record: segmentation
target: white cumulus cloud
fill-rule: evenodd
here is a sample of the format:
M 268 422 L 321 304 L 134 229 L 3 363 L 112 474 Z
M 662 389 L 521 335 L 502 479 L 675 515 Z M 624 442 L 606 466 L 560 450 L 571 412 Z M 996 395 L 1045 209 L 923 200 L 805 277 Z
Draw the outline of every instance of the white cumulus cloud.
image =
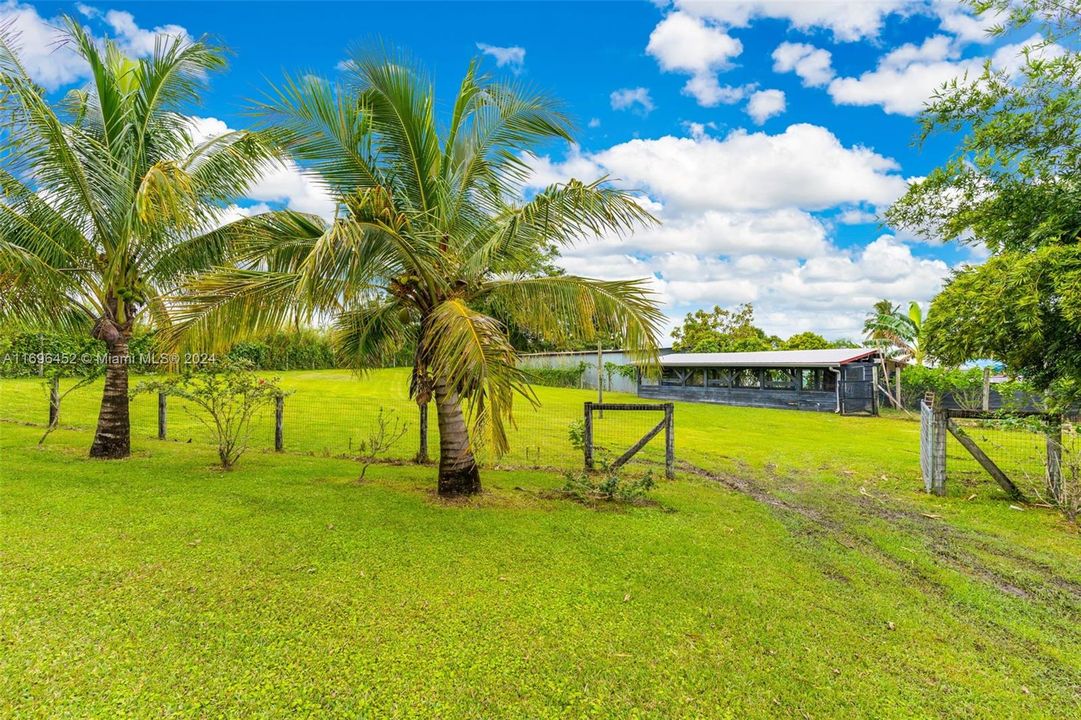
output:
M 827 29 L 837 41 L 851 41 L 877 37 L 883 26 L 885 18 L 891 14 L 912 12 L 917 4 L 909 0 L 675 0 L 675 6 L 686 13 L 712 20 L 727 27 L 746 27 L 757 19 L 774 19 L 786 21 L 793 28 L 804 31 Z
M 709 134 L 705 123 L 687 122 L 688 137 L 669 136 L 632 140 L 592 153 L 573 146 L 563 159 L 529 158 L 534 171 L 531 186 L 540 187 L 572 177 L 589 180 L 608 174 L 620 185 L 643 194 L 640 201 L 661 223 L 626 236 L 607 236 L 569 248 L 559 262 L 571 273 L 610 278 L 645 277 L 664 307 L 670 326 L 694 308 L 754 302 L 760 326 L 782 336 L 813 329 L 828 336 L 858 338 L 865 311 L 879 298 L 928 301 L 951 270 L 943 261 L 915 254 L 916 247 L 891 236 L 868 237 L 866 243 L 840 248 L 831 236 L 836 223 L 864 224 L 873 218 L 874 211 L 892 202 L 908 187 L 896 162 L 866 147 L 844 145 L 826 128 L 798 123 L 777 134 L 737 130 L 719 138 Z
M 648 89 L 644 87 L 624 88 L 614 91 L 610 95 L 610 103 L 612 108 L 618 110 L 635 110 L 644 114 L 651 112 L 655 107 Z
M 33 80 L 50 92 L 85 79 L 89 76 L 89 67 L 64 41 L 59 29 L 62 24 L 61 17 L 44 18 L 33 5 L 11 0 L 0 2 L 0 27 L 9 27 L 14 34 L 20 60 Z M 151 30 L 140 27 L 130 12 L 114 10 L 103 12 L 92 6 L 78 4 L 76 8 L 85 18 L 100 25 L 103 21 L 110 35 L 123 52 L 138 58 L 153 53 L 156 37 L 163 34 L 186 38 L 190 37 L 185 28 L 171 24 L 157 27 Z
M 507 66 L 516 72 L 520 71 L 524 65 L 526 53 L 524 47 L 516 46 L 502 47 L 479 42 L 475 45 L 483 54 L 488 55 L 495 59 L 497 67 L 502 67 Z
M 935 35 L 926 39 L 920 44 L 909 43 L 899 46 L 882 57 L 874 70 L 864 72 L 858 77 L 839 77 L 830 82 L 828 91 L 836 104 L 863 106 L 880 105 L 886 113 L 913 115 L 919 113 L 938 88 L 956 78 L 975 78 L 981 73 L 986 57 L 959 59 L 960 51 L 953 39 L 944 35 Z M 1006 45 L 995 50 L 991 57 L 992 66 L 1013 72 L 1024 63 L 1024 47 L 1039 45 L 1042 36 L 1034 35 L 1024 42 Z M 1039 49 L 1038 54 L 1046 57 L 1060 54 L 1064 51 L 1055 44 Z
M 781 113 L 786 109 L 786 98 L 783 91 L 774 89 L 758 91 L 751 95 L 747 105 L 746 111 L 756 124 L 761 125 L 768 119 Z
M 646 51 L 655 58 L 663 71 L 689 73 L 691 77 L 684 87 L 684 92 L 695 97 L 701 105 L 709 107 L 724 102 L 725 95 L 716 78 L 717 73 L 730 67 L 732 59 L 742 54 L 742 43 L 720 28 L 688 13 L 674 12 L 666 16 L 651 32 Z
M 789 72 L 794 72 L 801 78 L 803 86 L 812 87 L 825 86 L 834 76 L 832 65 L 832 57 L 830 52 L 805 43 L 782 42 L 772 53 L 774 71 L 782 73 Z

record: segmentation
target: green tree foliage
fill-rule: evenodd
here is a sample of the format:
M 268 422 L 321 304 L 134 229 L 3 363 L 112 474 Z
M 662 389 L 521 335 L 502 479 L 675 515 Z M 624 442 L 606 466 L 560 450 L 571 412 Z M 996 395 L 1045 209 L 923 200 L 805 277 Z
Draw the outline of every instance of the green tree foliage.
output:
M 520 202 L 529 170 L 525 156 L 551 140 L 570 140 L 570 125 L 556 100 L 482 77 L 471 63 L 441 124 L 432 80 L 403 57 L 361 51 L 352 55 L 338 83 L 308 75 L 288 78 L 254 109 L 264 126 L 333 196 L 339 207 L 333 223 L 293 213 L 285 242 L 279 234 L 252 241 L 238 267 L 203 275 L 179 298 L 178 329 L 212 346 L 239 332 L 257 333 L 278 329 L 294 318 L 332 317 L 338 351 L 359 369 L 378 367 L 407 344 L 415 348 L 410 395 L 423 407 L 434 397 L 440 429 L 439 492 L 446 495 L 472 493 L 481 489 L 474 445 L 487 441 L 497 454 L 508 449 L 507 428 L 515 395 L 536 401 L 508 334 L 507 326 L 552 343 L 597 342 L 599 337 L 614 334 L 625 348 L 653 357 L 660 315 L 645 281 L 611 281 L 534 273 L 539 249 L 584 241 L 601 234 L 626 232 L 654 220 L 630 194 L 597 181 L 556 184 Z
M 942 87 L 921 116 L 921 141 L 936 133 L 964 134 L 951 160 L 916 184 L 886 213 L 890 223 L 932 239 L 983 244 L 993 253 L 988 263 L 956 271 L 933 304 L 925 329 L 926 351 L 948 365 L 983 357 L 1002 361 L 1009 372 L 1024 376 L 1042 390 L 1053 390 L 1064 399 L 1076 393 L 1081 383 L 1081 315 L 1078 311 L 1081 222 L 1081 61 L 1076 48 L 1081 22 L 1081 0 L 987 0 L 969 3 L 978 11 L 998 14 L 1001 22 L 993 31 L 997 35 L 1038 25 L 1043 37 L 1024 53 L 1016 70 L 987 67 L 977 78 L 961 78 Z
M 210 73 L 225 67 L 224 50 L 205 39 L 192 42 L 181 36 L 160 36 L 150 57 L 136 60 L 125 56 L 113 42 L 99 42 L 75 21 L 64 19 L 64 42 L 88 64 L 90 82 L 52 105 L 18 60 L 17 37 L 10 25 L 0 30 L 0 323 L 37 329 L 79 331 L 103 343 L 109 359 L 99 421 L 90 453 L 98 457 L 126 457 L 131 450 L 127 384 L 130 342 L 137 325 L 165 327 L 169 322 L 166 297 L 186 275 L 224 261 L 232 240 L 264 220 L 250 217 L 220 228 L 228 204 L 243 193 L 277 155 L 267 137 L 261 133 L 233 132 L 205 141 L 197 139 L 184 109 L 199 99 Z
M 783 345 L 783 349 L 788 350 L 810 350 L 829 349 L 837 346 L 832 342 L 827 340 L 822 336 L 816 333 L 808 331 L 792 335 Z
M 673 349 L 678 352 L 747 352 L 773 350 L 807 350 L 852 347 L 859 347 L 847 340 L 830 341 L 818 334 L 810 331 L 794 334 L 787 341 L 768 333 L 754 325 L 754 310 L 752 304 L 748 303 L 731 310 L 716 306 L 710 311 L 700 309 L 686 315 L 683 324 L 673 330 Z
M 712 311 L 698 310 L 686 315 L 682 325 L 673 330 L 673 349 L 678 352 L 747 352 L 773 349 L 779 345 L 779 339 L 769 336 L 760 328 L 754 325 L 754 309 L 750 303 L 738 306 L 734 311 L 715 306 Z

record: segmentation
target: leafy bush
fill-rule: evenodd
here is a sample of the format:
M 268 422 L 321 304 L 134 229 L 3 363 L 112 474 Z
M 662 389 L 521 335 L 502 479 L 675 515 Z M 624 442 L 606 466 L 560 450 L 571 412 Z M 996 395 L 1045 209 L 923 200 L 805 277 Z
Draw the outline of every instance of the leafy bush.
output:
M 908 407 L 917 409 L 926 392 L 933 391 L 939 399 L 951 398 L 962 408 L 977 409 L 982 405 L 983 371 L 979 368 L 972 368 L 967 370 L 910 366 L 903 369 L 901 379 L 903 400 Z M 993 384 L 990 389 L 1002 399 L 1002 406 L 1007 409 L 1020 409 L 1040 406 L 1042 400 L 1029 384 L 1023 381 L 1014 380 Z
M 277 379 L 259 378 L 252 370 L 252 365 L 248 361 L 227 359 L 216 363 L 200 366 L 187 366 L 181 373 L 156 381 L 140 383 L 131 394 L 159 393 L 184 399 L 190 403 L 184 408 L 213 433 L 217 440 L 219 459 L 223 468 L 230 469 L 248 448 L 251 430 L 251 421 L 257 412 L 285 394 L 277 384 Z
M 957 393 L 964 394 L 973 392 L 982 393 L 982 371 L 977 368 L 966 370 L 910 366 L 903 369 L 901 374 L 902 396 L 907 406 L 917 409 L 925 394 L 930 391 L 940 398 Z
M 631 504 L 640 503 L 655 486 L 652 471 L 646 471 L 643 475 L 628 479 L 613 471 L 607 471 L 600 475 L 594 475 L 584 472 L 565 474 L 565 481 L 562 491 L 564 495 L 579 502 L 590 504 L 598 502 L 613 502 Z

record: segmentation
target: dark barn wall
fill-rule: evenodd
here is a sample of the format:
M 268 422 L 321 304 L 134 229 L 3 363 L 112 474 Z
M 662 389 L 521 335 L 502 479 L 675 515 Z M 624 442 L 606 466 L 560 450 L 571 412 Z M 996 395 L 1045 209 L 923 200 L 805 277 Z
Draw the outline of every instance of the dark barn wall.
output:
M 683 400 L 741 406 L 808 410 L 834 412 L 837 405 L 837 398 L 834 391 L 818 391 L 786 389 L 748 388 L 715 388 L 655 385 L 644 385 L 639 388 L 639 397 L 662 400 Z

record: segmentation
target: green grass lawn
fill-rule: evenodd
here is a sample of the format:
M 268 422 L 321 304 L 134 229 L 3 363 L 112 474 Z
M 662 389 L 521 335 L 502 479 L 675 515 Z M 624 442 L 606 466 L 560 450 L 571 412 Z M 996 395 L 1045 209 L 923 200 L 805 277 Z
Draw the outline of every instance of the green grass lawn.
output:
M 230 473 L 213 468 L 214 453 L 190 419 L 173 412 L 171 442 L 154 441 L 153 399 L 136 400 L 133 458 L 106 462 L 86 459 L 96 411 L 96 388 L 67 398 L 61 428 L 39 449 L 45 393 L 36 381 L 0 381 L 0 716 L 23 717 L 899 717 L 1077 717 L 1081 710 L 1081 536 L 1050 509 L 1012 509 L 990 479 L 958 481 L 945 499 L 924 496 L 918 470 L 918 424 L 907 420 L 679 404 L 675 414 L 680 477 L 659 484 L 650 507 L 592 509 L 552 496 L 563 480 L 551 469 L 579 464 L 566 432 L 591 392 L 540 388 L 541 409 L 519 408 L 512 455 L 488 459 L 483 496 L 452 504 L 435 498 L 432 467 L 379 465 L 358 484 L 358 463 L 343 459 L 381 405 L 413 420 L 401 371 L 381 371 L 362 379 L 330 371 L 282 374 L 289 388 L 285 454 L 255 449 Z M 609 415 L 598 432 L 617 448 L 657 418 Z M 411 438 L 393 453 L 403 459 L 416 450 Z

